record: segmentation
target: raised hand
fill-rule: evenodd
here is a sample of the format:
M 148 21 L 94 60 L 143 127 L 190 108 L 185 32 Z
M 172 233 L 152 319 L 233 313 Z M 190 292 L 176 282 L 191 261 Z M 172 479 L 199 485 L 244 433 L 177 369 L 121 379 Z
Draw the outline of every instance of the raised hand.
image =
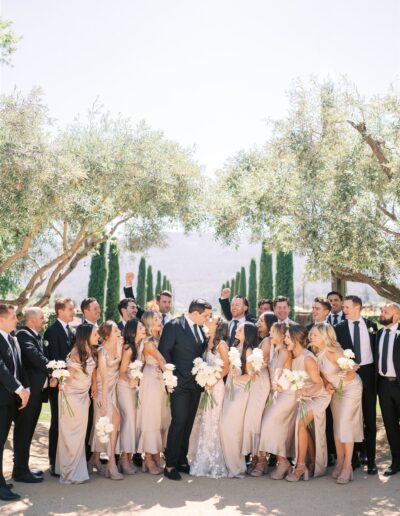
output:
M 133 272 L 127 272 L 125 276 L 125 283 L 127 287 L 132 286 L 135 277 L 135 273 Z
M 231 294 L 231 289 L 229 288 L 224 288 L 221 293 L 221 299 L 229 299 L 229 298 Z

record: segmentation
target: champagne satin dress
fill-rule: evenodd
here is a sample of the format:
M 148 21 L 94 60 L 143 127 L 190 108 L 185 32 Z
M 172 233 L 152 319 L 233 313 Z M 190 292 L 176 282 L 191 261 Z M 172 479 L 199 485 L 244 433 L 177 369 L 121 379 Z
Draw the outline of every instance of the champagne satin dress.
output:
M 340 400 L 333 394 L 330 405 L 333 418 L 334 439 L 343 443 L 362 442 L 364 438 L 363 431 L 362 400 L 362 392 L 363 386 L 360 377 L 356 374 L 355 378 L 350 381 L 343 381 L 343 395 Z M 339 376 L 340 369 L 338 365 L 331 362 L 331 360 L 322 352 L 317 355 L 318 364 L 321 372 L 327 381 L 337 388 L 341 380 Z
M 66 408 L 62 409 L 62 404 L 61 393 L 59 393 L 59 429 L 56 460 L 56 471 L 60 476 L 60 483 L 67 484 L 77 484 L 89 480 L 89 476 L 87 466 L 85 448 L 85 440 L 88 421 L 88 415 L 90 402 L 89 391 L 91 384 L 91 377 L 96 365 L 94 360 L 91 356 L 87 359 L 86 366 L 86 374 L 83 370 L 81 364 L 66 358 L 67 367 L 74 370 L 74 374 L 66 379 L 64 392 L 67 398 L 73 414 L 72 416 Z
M 120 425 L 119 448 L 120 452 L 132 454 L 136 453 L 137 449 L 137 428 L 136 430 L 137 415 L 138 391 L 132 388 L 130 388 L 128 383 L 120 378 L 119 377 L 117 384 L 117 399 L 120 412 L 121 421 Z

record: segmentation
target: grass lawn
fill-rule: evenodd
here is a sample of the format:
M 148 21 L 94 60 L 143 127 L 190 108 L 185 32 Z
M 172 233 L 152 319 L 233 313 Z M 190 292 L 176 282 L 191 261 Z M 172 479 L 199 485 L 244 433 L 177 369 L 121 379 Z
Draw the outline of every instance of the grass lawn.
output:
M 39 418 L 39 422 L 46 423 L 46 422 L 50 422 L 51 416 L 50 408 L 50 404 L 48 403 L 43 403 L 41 413 Z

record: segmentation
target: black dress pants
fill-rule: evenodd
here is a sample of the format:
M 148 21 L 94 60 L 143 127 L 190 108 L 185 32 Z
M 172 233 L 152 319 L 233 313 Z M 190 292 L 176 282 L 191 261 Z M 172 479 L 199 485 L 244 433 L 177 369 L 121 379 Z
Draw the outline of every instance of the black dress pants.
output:
M 49 449 L 48 453 L 50 466 L 54 467 L 56 459 L 58 436 L 58 387 L 54 388 L 49 388 L 49 399 L 51 414 L 51 419 L 49 431 Z
M 3 473 L 3 456 L 4 448 L 9 432 L 12 422 L 15 418 L 15 415 L 17 410 L 17 406 L 16 402 L 11 404 L 0 405 L 0 487 L 4 487 L 6 484 Z
M 400 466 L 400 384 L 399 380 L 389 380 L 383 376 L 379 376 L 378 381 L 378 393 L 382 416 L 392 456 L 392 463 Z
M 370 364 L 361 366 L 357 372 L 361 378 L 363 384 L 362 405 L 364 428 L 364 434 L 366 454 L 369 461 L 375 461 L 376 449 L 376 435 L 377 431 L 376 426 L 376 404 L 377 400 L 376 385 L 376 373 L 374 364 Z

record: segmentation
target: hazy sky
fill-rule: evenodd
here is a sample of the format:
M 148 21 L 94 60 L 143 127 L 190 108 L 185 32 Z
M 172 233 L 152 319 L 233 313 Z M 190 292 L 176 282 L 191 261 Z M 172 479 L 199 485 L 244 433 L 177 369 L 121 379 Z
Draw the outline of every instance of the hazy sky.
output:
M 398 79 L 400 71 L 400 0 L 92 0 L 2 0 L 2 15 L 14 22 L 14 30 L 23 37 L 13 58 L 13 68 L 3 68 L 1 90 L 8 93 L 16 86 L 25 93 L 35 85 L 41 85 L 52 114 L 62 125 L 79 113 L 84 113 L 97 97 L 113 113 L 119 112 L 136 120 L 145 119 L 152 127 L 164 130 L 167 136 L 187 145 L 195 145 L 198 159 L 211 172 L 237 151 L 263 142 L 266 135 L 265 118 L 283 116 L 286 109 L 286 91 L 295 77 L 307 78 L 312 74 L 335 77 L 345 74 L 367 95 L 385 91 L 390 83 Z

